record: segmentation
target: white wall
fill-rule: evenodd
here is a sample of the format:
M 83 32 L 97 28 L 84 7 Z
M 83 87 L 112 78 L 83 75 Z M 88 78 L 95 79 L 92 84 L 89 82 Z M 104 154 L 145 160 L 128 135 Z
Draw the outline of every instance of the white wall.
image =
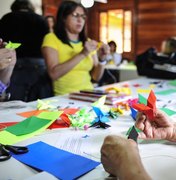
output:
M 0 18 L 5 14 L 11 11 L 10 8 L 11 4 L 15 1 L 13 0 L 0 0 Z M 31 1 L 36 9 L 36 11 L 38 14 L 42 14 L 41 8 L 42 0 L 31 0 Z
M 11 4 L 15 1 L 13 0 L 0 0 L 0 18 L 5 14 L 9 12 L 10 12 L 10 8 Z

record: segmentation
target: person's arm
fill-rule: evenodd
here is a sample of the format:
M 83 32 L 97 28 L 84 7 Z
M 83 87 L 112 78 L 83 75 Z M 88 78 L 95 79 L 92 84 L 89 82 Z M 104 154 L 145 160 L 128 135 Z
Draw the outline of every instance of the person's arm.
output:
M 141 130 L 142 132 L 139 133 L 139 138 L 146 139 L 163 139 L 176 142 L 176 123 L 172 122 L 172 120 L 163 112 L 159 110 L 156 110 L 155 119 L 148 119 L 148 117 L 144 114 L 140 112 L 137 115 L 135 124 L 137 128 Z
M 151 179 L 145 170 L 141 161 L 141 160 L 137 146 L 137 144 L 132 140 L 128 139 L 128 140 L 118 136 L 112 135 L 106 137 L 102 146 L 101 151 L 101 161 L 105 170 L 112 175 L 116 177 L 121 180 L 139 180 L 144 179 L 142 180 L 147 180 Z
M 6 85 L 7 84 L 10 82 L 10 78 L 14 68 L 16 61 L 16 55 L 15 50 L 7 49 L 4 48 L 0 49 L 0 81 Z
M 108 56 L 110 53 L 110 49 L 108 45 L 104 44 L 103 43 L 99 49 L 97 49 L 97 53 L 95 53 L 92 57 L 94 61 L 94 66 L 91 72 L 92 79 L 96 81 L 99 81 L 103 75 L 104 71 L 104 66 L 106 63 L 107 54 Z
M 52 80 L 55 80 L 61 77 L 67 73 L 71 70 L 82 60 L 87 56 L 89 55 L 89 53 L 95 50 L 97 46 L 97 42 L 93 41 L 87 41 L 84 46 L 84 49 L 78 54 L 73 57 L 67 61 L 61 64 L 60 62 L 59 64 L 59 56 L 57 50 L 54 49 L 49 47 L 43 47 L 42 50 L 43 55 L 46 61 L 46 62 L 48 69 L 49 74 Z

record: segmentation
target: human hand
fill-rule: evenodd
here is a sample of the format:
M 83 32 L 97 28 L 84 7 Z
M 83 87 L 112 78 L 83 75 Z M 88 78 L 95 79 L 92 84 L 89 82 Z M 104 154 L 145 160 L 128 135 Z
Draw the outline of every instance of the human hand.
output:
M 5 48 L 5 45 L 8 43 L 4 42 L 2 42 L 4 41 L 0 38 L 0 48 Z
M 108 56 L 109 58 L 109 55 L 112 59 L 110 52 L 110 48 L 109 45 L 102 43 L 101 47 L 98 49 L 98 55 L 99 59 L 103 61 L 104 60 L 109 60 Z
M 84 49 L 83 47 L 82 53 L 86 56 L 90 55 L 88 54 L 91 53 L 91 52 L 96 50 L 98 45 L 98 42 L 94 40 L 88 40 L 90 41 L 86 41 L 84 45 Z
M 156 110 L 156 112 L 155 119 L 148 119 L 148 117 L 142 113 L 140 112 L 137 114 L 135 126 L 143 132 L 140 132 L 138 137 L 144 139 L 161 139 L 170 140 L 170 141 L 174 140 L 175 130 L 175 126 L 174 124 L 165 113 L 159 110 Z
M 16 62 L 16 54 L 15 50 L 3 48 L 0 48 L 0 70 L 5 70 L 3 69 L 14 67 L 14 66 Z
M 142 177 L 140 176 L 148 177 L 147 173 L 145 171 L 141 162 L 141 161 L 138 150 L 137 145 L 134 140 L 129 139 L 125 139 L 121 137 L 113 135 L 106 137 L 102 146 L 101 151 L 101 161 L 105 170 L 109 173 L 114 176 L 119 177 L 119 179 L 134 179 L 139 179 Z M 141 178 L 144 179 L 146 178 Z

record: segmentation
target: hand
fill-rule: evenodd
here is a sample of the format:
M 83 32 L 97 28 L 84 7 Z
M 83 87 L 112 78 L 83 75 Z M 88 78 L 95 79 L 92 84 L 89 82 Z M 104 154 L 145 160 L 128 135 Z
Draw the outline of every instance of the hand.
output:
M 2 42 L 4 41 L 0 38 L 0 48 L 5 48 L 5 45 L 8 43 L 4 42 Z
M 137 145 L 134 140 L 128 139 L 128 140 L 118 136 L 112 135 L 106 137 L 102 146 L 101 151 L 101 161 L 105 170 L 109 173 L 114 176 L 119 177 L 119 179 L 146 179 L 150 179 L 143 167 L 139 154 L 138 150 Z
M 103 43 L 99 49 L 98 50 L 98 56 L 100 60 L 107 60 L 107 57 L 112 55 L 110 53 L 110 49 L 109 45 Z
M 3 48 L 1 48 L 0 51 L 0 70 L 5 70 L 3 69 L 14 67 L 14 66 L 16 62 L 16 55 L 15 50 Z
M 90 55 L 88 54 L 96 50 L 98 45 L 98 43 L 97 42 L 93 40 L 90 40 L 85 42 L 84 47 L 82 53 L 86 56 Z
M 148 119 L 147 116 L 142 113 L 141 112 L 137 114 L 136 122 L 135 126 L 143 132 L 139 133 L 139 138 L 146 139 L 161 139 L 170 140 L 170 141 L 174 140 L 174 132 L 175 126 L 174 124 L 164 112 L 157 110 L 156 111 L 155 119 L 153 120 Z

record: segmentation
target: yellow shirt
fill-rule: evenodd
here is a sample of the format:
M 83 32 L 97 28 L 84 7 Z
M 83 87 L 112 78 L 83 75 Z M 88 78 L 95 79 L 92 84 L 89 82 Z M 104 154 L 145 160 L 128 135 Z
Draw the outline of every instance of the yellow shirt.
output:
M 85 58 L 70 71 L 63 76 L 58 79 L 54 81 L 54 91 L 55 95 L 67 94 L 68 93 L 74 92 L 85 89 L 93 89 L 93 84 L 92 86 L 90 72 L 93 67 L 93 59 L 89 56 Z M 83 47 L 82 42 L 75 43 L 71 42 L 72 48 L 68 45 L 63 43 L 60 39 L 58 39 L 54 33 L 49 33 L 44 37 L 44 41 L 43 42 L 42 47 L 50 47 L 55 49 L 58 51 L 58 55 L 59 63 L 63 63 L 67 61 L 82 51 Z

